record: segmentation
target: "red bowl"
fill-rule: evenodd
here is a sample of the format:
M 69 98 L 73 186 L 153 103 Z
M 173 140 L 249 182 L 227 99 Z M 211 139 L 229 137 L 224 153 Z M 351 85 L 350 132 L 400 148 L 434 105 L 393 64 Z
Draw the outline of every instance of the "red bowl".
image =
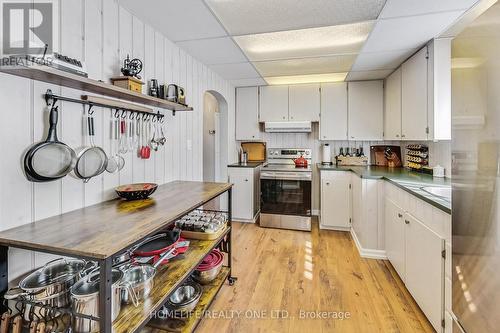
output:
M 114 189 L 121 198 L 128 200 L 139 200 L 148 198 L 151 194 L 155 192 L 158 186 L 157 184 L 153 183 L 138 183 L 134 184 L 122 185 Z

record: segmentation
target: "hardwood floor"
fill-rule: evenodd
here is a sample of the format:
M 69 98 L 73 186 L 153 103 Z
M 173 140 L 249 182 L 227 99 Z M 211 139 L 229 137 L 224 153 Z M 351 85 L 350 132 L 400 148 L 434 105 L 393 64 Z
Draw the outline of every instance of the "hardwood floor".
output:
M 261 228 L 253 224 L 234 223 L 233 240 L 233 274 L 239 278 L 234 287 L 224 285 L 196 332 L 394 332 L 434 332 L 433 328 L 418 307 L 388 261 L 364 259 L 360 258 L 349 233 L 319 230 L 316 222 L 311 233 L 295 231 Z M 328 317 L 320 320 L 317 314 Z M 315 313 L 317 318 L 311 318 Z

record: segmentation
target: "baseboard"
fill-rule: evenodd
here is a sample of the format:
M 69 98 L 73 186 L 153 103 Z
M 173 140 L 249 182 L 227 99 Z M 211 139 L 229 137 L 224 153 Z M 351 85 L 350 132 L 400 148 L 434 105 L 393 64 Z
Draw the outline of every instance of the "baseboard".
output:
M 323 230 L 341 231 L 344 231 L 349 232 L 351 228 L 349 227 L 339 227 L 325 226 L 320 223 L 319 226 L 320 229 Z
M 232 218 L 233 223 L 234 222 L 245 223 L 256 223 L 256 222 L 260 215 L 260 210 L 259 210 L 252 219 L 244 219 Z
M 354 229 L 351 228 L 350 232 L 353 239 L 355 243 L 357 249 L 361 257 L 371 259 L 387 259 L 386 251 L 384 250 L 368 249 L 363 248 L 360 243 L 354 230 Z

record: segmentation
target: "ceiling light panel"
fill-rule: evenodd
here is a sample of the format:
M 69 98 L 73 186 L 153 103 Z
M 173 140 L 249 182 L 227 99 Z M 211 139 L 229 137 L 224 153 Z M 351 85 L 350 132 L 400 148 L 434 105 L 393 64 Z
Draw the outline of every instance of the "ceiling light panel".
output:
M 268 32 L 301 29 L 306 28 L 335 25 L 376 19 L 387 0 L 315 0 L 311 1 L 297 0 L 254 0 L 250 1 L 234 0 L 204 0 L 210 7 L 231 35 L 239 35 Z
M 373 27 L 374 22 L 371 21 L 336 26 L 277 32 L 233 37 L 243 51 L 251 61 L 258 61 L 319 56 L 338 54 L 358 53 Z
M 348 73 L 323 73 L 325 74 L 304 75 L 288 76 L 268 77 L 264 77 L 264 80 L 270 85 L 280 85 L 297 84 L 314 83 L 337 82 L 342 82 L 346 77 Z
M 256 68 L 263 77 L 290 75 L 301 75 L 314 74 L 329 73 L 346 72 L 350 70 L 356 58 L 356 55 L 344 55 L 340 56 L 323 57 L 313 58 L 306 58 L 283 60 L 259 62 L 255 62 L 253 63 Z

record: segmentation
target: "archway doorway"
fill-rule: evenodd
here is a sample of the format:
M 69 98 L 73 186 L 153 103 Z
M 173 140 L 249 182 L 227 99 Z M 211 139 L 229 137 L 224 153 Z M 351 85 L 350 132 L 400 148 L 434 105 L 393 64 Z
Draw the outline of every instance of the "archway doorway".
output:
M 218 91 L 209 90 L 204 93 L 203 106 L 203 181 L 212 182 L 223 182 L 227 181 L 228 141 L 228 104 L 226 100 Z M 222 207 L 226 206 L 226 200 L 222 200 Z

